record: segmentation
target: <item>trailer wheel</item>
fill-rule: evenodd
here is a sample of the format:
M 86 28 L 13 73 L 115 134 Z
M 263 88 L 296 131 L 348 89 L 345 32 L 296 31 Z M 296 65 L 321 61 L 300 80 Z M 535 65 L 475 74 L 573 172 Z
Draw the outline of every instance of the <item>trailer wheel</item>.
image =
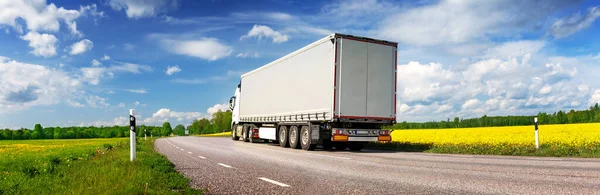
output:
M 237 129 L 238 125 L 237 124 L 233 126 L 231 134 L 232 140 L 237 141 L 239 141 L 239 137 L 237 135 Z
M 278 131 L 279 137 L 279 145 L 282 147 L 289 147 L 288 140 L 288 128 L 285 126 L 280 126 L 279 129 L 279 133 Z
M 299 139 L 299 134 L 300 134 L 297 126 L 291 126 L 289 132 L 289 140 L 290 148 L 298 149 L 300 148 Z
M 333 144 L 336 150 L 341 151 L 345 151 L 348 146 L 348 143 L 346 142 L 334 142 L 334 144 Z
M 301 148 L 304 150 L 313 150 L 316 148 L 316 144 L 312 144 L 311 133 L 309 127 L 305 125 L 306 126 L 302 126 L 300 132 L 301 132 L 300 136 L 300 140 Z
M 242 131 L 242 139 L 244 142 L 248 142 L 249 140 L 248 129 L 246 126 Z
M 364 143 L 350 143 L 349 142 L 348 147 L 351 151 L 359 151 L 363 149 L 364 145 Z

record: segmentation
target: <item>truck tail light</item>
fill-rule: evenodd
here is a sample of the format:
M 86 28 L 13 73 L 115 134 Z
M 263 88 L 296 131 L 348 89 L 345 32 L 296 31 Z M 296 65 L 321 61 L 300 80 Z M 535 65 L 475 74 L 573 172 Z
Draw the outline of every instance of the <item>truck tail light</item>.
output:
M 390 131 L 388 130 L 381 130 L 380 133 L 380 135 L 384 136 L 387 135 L 389 136 L 390 135 Z
M 255 138 L 259 138 L 259 134 L 258 133 L 259 129 L 253 129 L 252 132 L 252 137 Z
M 347 135 L 347 132 L 344 130 L 340 130 L 338 129 L 334 131 L 334 134 L 337 135 Z

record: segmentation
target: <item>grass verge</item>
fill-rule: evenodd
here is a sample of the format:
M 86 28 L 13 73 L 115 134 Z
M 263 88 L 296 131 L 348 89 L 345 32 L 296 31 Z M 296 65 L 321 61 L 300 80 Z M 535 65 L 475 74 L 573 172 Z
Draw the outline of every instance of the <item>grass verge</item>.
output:
M 171 162 L 154 150 L 154 140 L 152 139 L 146 141 L 138 139 L 137 152 L 137 162 L 129 162 L 129 144 L 127 139 L 119 138 L 111 139 L 46 140 L 0 141 L 0 194 L 198 194 L 202 192 L 189 188 L 188 179 L 178 173 Z

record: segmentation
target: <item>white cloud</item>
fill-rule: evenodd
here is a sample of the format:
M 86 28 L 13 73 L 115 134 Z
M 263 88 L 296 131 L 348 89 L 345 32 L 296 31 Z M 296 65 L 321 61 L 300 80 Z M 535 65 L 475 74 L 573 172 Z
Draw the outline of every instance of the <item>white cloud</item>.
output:
M 593 94 L 594 88 L 599 86 L 589 82 L 594 78 L 585 76 L 589 70 L 580 75 L 577 68 L 584 67 L 580 61 L 569 62 L 569 60 L 563 59 L 559 62 L 551 63 L 555 57 L 548 57 L 541 54 L 538 59 L 530 53 L 518 52 L 513 53 L 494 50 L 490 56 L 507 56 L 502 58 L 488 57 L 456 67 L 443 65 L 438 63 L 423 64 L 416 62 L 398 65 L 398 98 L 397 107 L 399 120 L 416 121 L 426 121 L 457 117 L 478 117 L 484 114 L 491 115 L 531 115 L 540 112 L 553 112 L 560 109 L 585 109 Z M 522 44 L 532 46 L 524 51 L 537 51 L 539 43 L 533 44 Z M 573 64 L 572 66 L 565 66 L 560 63 Z M 437 112 L 435 116 L 430 115 Z
M 221 111 L 225 111 L 229 110 L 229 108 L 228 104 L 215 104 L 215 105 L 209 108 L 208 108 L 206 112 L 212 116 L 212 114 L 213 114 L 219 111 L 219 110 Z
M 109 0 L 108 3 L 112 9 L 116 11 L 125 10 L 126 14 L 129 18 L 137 19 L 147 17 L 153 17 L 158 14 L 163 13 L 178 6 L 178 0 Z
M 478 99 L 470 99 L 466 101 L 461 107 L 463 109 L 471 109 L 479 107 L 481 103 Z
M 3 57 L 0 60 L 0 95 L 0 112 L 9 112 L 28 108 L 33 106 L 42 105 L 52 105 L 60 103 L 67 103 L 71 105 L 77 105 L 75 100 L 82 93 L 81 89 L 82 83 L 78 80 L 73 78 L 67 73 L 60 70 L 52 69 L 44 66 L 19 62 Z
M 271 38 L 273 43 L 282 43 L 288 41 L 289 37 L 286 35 L 278 31 L 276 31 L 272 29 L 268 26 L 262 25 L 254 25 L 252 29 L 245 35 L 240 37 L 240 40 L 247 39 L 245 38 L 257 37 L 259 40 L 263 38 Z
M 87 39 L 85 39 L 71 45 L 71 48 L 70 55 L 76 55 L 81 54 L 92 49 L 93 47 L 93 42 Z
M 371 32 L 377 36 L 413 45 L 428 46 L 440 44 L 455 44 L 466 43 L 474 41 L 487 41 L 492 36 L 508 37 L 518 35 L 524 32 L 530 31 L 537 26 L 542 25 L 545 18 L 558 9 L 566 5 L 575 3 L 566 1 L 561 2 L 553 1 L 550 5 L 543 1 L 521 1 L 517 0 L 499 1 L 463 1 L 443 0 L 432 4 L 420 6 L 392 14 L 381 22 L 376 29 Z M 534 6 L 537 9 L 529 9 Z
M 56 45 L 58 40 L 54 35 L 48 34 L 40 34 L 36 32 L 29 32 L 24 36 L 19 37 L 23 40 L 29 41 L 29 46 L 34 49 L 31 53 L 37 56 L 50 57 L 57 55 L 56 50 Z
M 95 59 L 93 59 L 91 63 L 93 67 L 97 67 L 102 65 L 102 63 Z
M 112 119 L 114 120 L 106 121 L 102 121 L 84 122 L 79 125 L 80 126 L 93 126 L 97 127 L 104 126 L 116 126 L 114 125 L 121 126 L 125 126 L 129 124 L 129 117 L 121 116 L 119 117 Z
M 224 111 L 228 110 L 228 104 L 216 104 L 208 108 L 205 113 L 199 112 L 182 112 L 174 111 L 170 109 L 166 108 L 162 108 L 152 114 L 152 117 L 144 119 L 143 123 L 147 124 L 151 124 L 158 125 L 163 122 L 171 121 L 175 120 L 182 123 L 190 123 L 194 120 L 203 118 L 210 119 L 212 118 L 212 114 L 220 110 Z
M 586 28 L 588 28 L 600 15 L 600 7 L 599 6 L 589 8 L 583 17 L 580 12 L 571 15 L 563 18 L 561 18 L 554 22 L 550 30 L 550 32 L 553 36 L 557 38 L 561 38 L 566 37 Z
M 77 26 L 75 20 L 80 17 L 82 13 L 77 10 L 70 10 L 62 7 L 58 7 L 52 3 L 47 4 L 46 0 L 25 1 L 15 0 L 9 0 L 0 2 L 0 24 L 11 26 L 17 31 L 21 33 L 23 32 L 23 28 L 18 20 L 22 19 L 25 23 L 28 30 L 36 32 L 41 31 L 54 32 L 58 32 L 60 28 L 60 21 L 64 22 L 66 26 L 70 30 L 72 34 L 79 36 L 80 32 L 77 30 Z M 83 9 L 81 11 L 87 11 L 89 10 Z
M 124 62 L 115 62 L 120 65 L 114 65 L 108 68 L 107 70 L 113 72 L 127 72 L 137 74 L 139 74 L 143 72 L 150 72 L 153 70 L 150 66 L 146 65 L 132 63 Z
M 167 39 L 163 39 L 160 41 L 163 48 L 168 51 L 176 54 L 190 56 L 212 61 L 220 59 L 229 56 L 233 51 L 231 47 L 221 43 L 217 39 L 213 38 L 201 38 L 199 39 L 185 40 Z
M 596 89 L 598 90 L 595 90 L 592 96 L 591 100 L 591 104 L 593 104 L 600 103 L 600 89 Z
M 142 88 L 143 89 L 126 89 L 123 91 L 131 92 L 131 93 L 146 94 L 147 92 L 146 90 Z
M 260 57 L 259 53 L 255 52 L 242 52 L 244 53 L 240 53 L 236 55 L 236 57 L 241 58 L 256 58 Z
M 101 59 L 103 61 L 110 60 L 111 59 L 110 56 L 109 56 L 105 54 L 104 55 Z
M 177 66 L 172 66 L 174 67 L 168 66 L 166 71 L 165 73 L 170 76 L 171 75 L 175 73 L 179 72 L 182 70 Z
M 122 108 L 124 108 L 126 105 L 125 104 L 121 102 L 122 103 L 119 103 L 117 107 Z
M 109 106 L 110 104 L 106 102 L 106 99 L 95 95 L 90 95 L 85 98 L 87 105 L 93 108 L 105 108 Z
M 80 79 L 93 85 L 98 85 L 106 70 L 105 68 L 91 67 L 93 68 L 81 68 L 81 70 L 82 74 Z
M 151 66 L 124 62 L 115 62 L 120 65 L 113 65 L 109 67 L 85 67 L 80 69 L 82 74 L 80 75 L 80 79 L 93 85 L 98 85 L 101 78 L 112 78 L 116 72 L 126 72 L 135 74 L 139 74 L 143 72 L 151 72 L 152 70 Z

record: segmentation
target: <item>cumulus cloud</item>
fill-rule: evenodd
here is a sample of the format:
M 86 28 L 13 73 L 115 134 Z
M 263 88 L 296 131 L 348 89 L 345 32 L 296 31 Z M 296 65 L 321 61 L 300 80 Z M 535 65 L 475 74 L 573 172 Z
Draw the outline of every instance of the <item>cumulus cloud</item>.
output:
M 289 37 L 286 35 L 278 31 L 276 31 L 272 29 L 268 26 L 262 25 L 254 25 L 252 29 L 245 35 L 240 37 L 240 40 L 247 39 L 245 38 L 257 37 L 259 40 L 263 38 L 271 38 L 273 43 L 282 43 L 288 41 Z
M 443 0 L 435 3 L 410 9 L 393 14 L 383 20 L 373 32 L 375 34 L 380 37 L 393 40 L 412 45 L 427 46 L 439 44 L 453 44 L 466 43 L 479 40 L 486 40 L 492 36 L 509 36 L 528 31 L 537 26 L 541 25 L 546 17 L 561 7 L 575 2 L 565 1 L 553 1 L 549 3 L 545 1 L 521 1 L 517 0 L 499 1 L 461 1 Z M 534 6 L 537 9 L 529 9 Z
M 110 60 L 111 59 L 110 56 L 109 56 L 105 54 L 104 55 L 101 59 L 103 61 Z
M 126 14 L 129 18 L 137 19 L 147 17 L 152 17 L 158 14 L 166 12 L 171 9 L 177 8 L 179 1 L 177 0 L 109 0 L 108 3 L 113 10 L 118 11 L 125 10 Z
M 114 125 L 121 126 L 125 126 L 129 124 L 129 117 L 121 116 L 119 117 L 117 117 L 112 120 L 104 121 L 103 120 L 90 122 L 84 122 L 79 125 L 80 126 L 93 126 L 97 127 L 104 126 L 116 126 Z
M 592 105 L 593 104 L 600 103 L 600 89 L 597 90 L 596 89 L 592 95 L 591 100 Z
M 56 45 L 58 40 L 54 35 L 48 34 L 40 34 L 36 32 L 29 32 L 24 36 L 19 37 L 23 40 L 29 41 L 29 46 L 34 49 L 31 53 L 37 56 L 50 57 L 57 55 L 56 50 Z
M 172 121 L 176 120 L 176 121 L 184 123 L 190 123 L 194 120 L 205 118 L 207 119 L 211 119 L 213 114 L 219 111 L 219 110 L 224 111 L 228 110 L 228 104 L 216 104 L 208 108 L 205 113 L 195 111 L 191 112 L 184 112 L 176 111 L 166 108 L 162 108 L 152 114 L 152 117 L 144 119 L 142 123 L 148 124 L 152 124 L 157 125 L 163 122 Z
M 105 108 L 109 106 L 110 104 L 106 102 L 106 99 L 95 95 L 90 95 L 86 97 L 85 100 L 88 106 L 94 108 Z
M 92 49 L 93 47 L 93 42 L 87 39 L 85 39 L 71 45 L 71 48 L 70 55 L 76 55 L 81 54 Z
M 28 1 L 9 0 L 9 1 L 0 1 L 0 24 L 11 26 L 17 31 L 23 33 L 23 28 L 17 20 L 23 20 L 25 23 L 28 30 L 36 32 L 43 31 L 54 32 L 58 32 L 60 28 L 60 22 L 64 22 L 71 32 L 75 35 L 80 35 L 75 20 L 81 16 L 82 12 L 91 11 L 90 9 L 70 10 L 62 7 L 58 7 L 52 3 L 47 4 L 46 0 Z
M 164 39 L 160 40 L 161 46 L 166 50 L 170 52 L 175 54 L 182 55 L 199 58 L 211 61 L 217 60 L 226 57 L 230 55 L 233 51 L 231 47 L 222 43 L 218 40 L 214 38 L 201 38 L 197 39 L 184 40 L 170 39 Z
M 584 15 L 579 12 L 563 18 L 561 18 L 555 21 L 550 29 L 550 33 L 557 38 L 561 38 L 566 37 L 586 28 L 588 28 L 600 15 L 600 7 L 596 6 L 597 7 L 592 7 L 588 9 Z
M 493 115 L 528 115 L 543 111 L 555 111 L 559 109 L 583 109 L 593 96 L 591 88 L 581 83 L 577 69 L 571 65 L 567 66 L 556 63 L 539 64 L 535 65 L 531 63 L 532 54 L 528 53 L 519 57 L 497 58 L 488 58 L 468 63 L 465 67 L 453 69 L 448 66 L 437 63 L 422 64 L 418 62 L 410 62 L 398 66 L 398 98 L 397 107 L 399 120 L 415 121 L 436 120 L 456 117 L 476 117 L 484 114 Z M 437 112 L 435 116 L 430 115 Z
M 260 57 L 259 53 L 255 52 L 244 52 L 242 53 L 238 53 L 236 56 L 236 57 L 241 58 L 256 58 Z
M 32 106 L 43 105 L 52 105 L 60 103 L 67 103 L 71 105 L 75 105 L 76 99 L 82 93 L 81 89 L 82 85 L 78 79 L 73 78 L 67 73 L 60 70 L 52 69 L 44 66 L 19 62 L 5 57 L 0 57 L 0 83 L 3 83 L 0 86 L 0 112 L 9 112 L 28 108 Z
M 167 74 L 165 75 L 169 75 L 169 76 L 173 74 L 181 71 L 181 69 L 177 66 L 172 66 L 174 67 L 168 66 L 165 73 Z
M 95 59 L 93 59 L 91 63 L 91 64 L 93 67 L 97 67 L 102 65 L 102 63 Z

